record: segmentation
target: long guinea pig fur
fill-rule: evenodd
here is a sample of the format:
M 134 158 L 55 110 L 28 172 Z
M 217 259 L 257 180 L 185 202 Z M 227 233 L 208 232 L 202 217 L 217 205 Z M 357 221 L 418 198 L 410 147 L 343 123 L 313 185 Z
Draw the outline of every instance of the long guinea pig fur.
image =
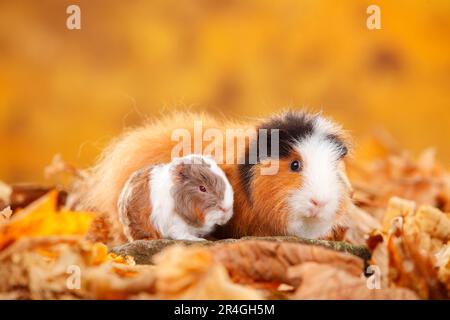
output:
M 245 154 L 236 152 L 235 160 L 246 158 L 243 164 L 220 164 L 232 186 L 234 193 L 233 216 L 229 222 L 215 231 L 215 238 L 238 238 L 244 236 L 265 236 L 288 235 L 310 238 L 320 238 L 329 237 L 344 220 L 347 207 L 350 203 L 350 186 L 346 177 L 344 161 L 349 149 L 347 136 L 340 126 L 318 114 L 312 114 L 299 111 L 286 111 L 258 121 L 243 123 L 196 113 L 174 113 L 124 133 L 105 149 L 101 158 L 91 171 L 91 177 L 83 189 L 87 191 L 82 201 L 86 208 L 100 212 L 109 212 L 116 213 L 116 205 L 121 191 L 128 177 L 135 171 L 149 164 L 167 163 L 171 161 L 172 150 L 179 142 L 172 139 L 173 130 L 182 128 L 190 132 L 193 146 L 195 133 L 194 122 L 201 120 L 203 132 L 210 128 L 224 132 L 228 129 L 279 129 L 279 169 L 276 175 L 262 175 L 259 170 L 264 164 L 264 159 L 259 159 L 256 164 L 248 164 L 247 157 L 250 143 L 259 143 L 251 139 L 245 146 Z M 228 148 L 236 148 L 224 144 L 224 155 Z M 268 130 L 268 141 L 270 141 L 270 130 Z
M 142 168 L 133 173 L 127 181 L 119 197 L 118 204 L 119 217 L 128 241 L 161 238 L 195 240 L 201 240 L 203 236 L 209 235 L 217 225 L 223 225 L 231 218 L 233 210 L 233 193 L 232 188 L 224 173 L 211 158 L 200 155 L 189 155 L 184 157 L 175 159 L 167 164 L 153 165 Z

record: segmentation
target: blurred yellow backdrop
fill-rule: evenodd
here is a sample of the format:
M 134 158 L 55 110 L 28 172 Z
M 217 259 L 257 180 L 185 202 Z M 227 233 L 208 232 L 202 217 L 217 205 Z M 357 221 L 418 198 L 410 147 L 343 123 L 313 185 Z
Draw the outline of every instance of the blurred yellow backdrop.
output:
M 61 153 L 64 159 L 81 166 L 90 165 L 107 141 L 127 126 L 137 124 L 145 116 L 152 116 L 173 108 L 210 111 L 238 117 L 264 115 L 287 106 L 307 107 L 311 110 L 322 110 L 339 121 L 359 139 L 376 127 L 384 127 L 394 135 L 402 145 L 416 152 L 432 144 L 438 148 L 438 156 L 446 162 L 450 163 L 450 149 L 447 142 L 450 132 L 450 0 L 343 1 L 321 0 L 195 0 L 107 1 L 16 0 L 0 2 L 0 180 L 10 182 L 43 180 L 43 169 L 55 153 Z M 368 30 L 366 26 L 366 8 L 373 2 L 381 7 L 382 30 Z M 67 30 L 66 25 L 66 6 L 77 3 L 81 9 L 81 30 Z

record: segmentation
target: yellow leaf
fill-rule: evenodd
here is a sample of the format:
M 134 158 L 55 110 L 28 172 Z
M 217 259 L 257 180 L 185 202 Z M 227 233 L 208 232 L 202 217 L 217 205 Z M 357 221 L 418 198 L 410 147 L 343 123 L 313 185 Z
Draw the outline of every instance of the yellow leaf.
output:
M 36 237 L 58 235 L 84 235 L 87 231 L 91 223 L 94 218 L 95 214 L 91 212 L 76 212 L 65 210 L 57 211 L 57 201 L 58 191 L 52 191 L 35 202 L 25 209 L 15 214 L 11 219 L 0 223 L 0 250 L 21 238 L 28 237 Z

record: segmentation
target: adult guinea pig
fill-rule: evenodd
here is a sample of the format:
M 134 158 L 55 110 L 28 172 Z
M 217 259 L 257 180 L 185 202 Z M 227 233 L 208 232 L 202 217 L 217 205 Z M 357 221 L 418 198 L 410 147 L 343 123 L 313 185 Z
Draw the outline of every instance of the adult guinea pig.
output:
M 128 241 L 143 239 L 161 238 L 195 240 L 201 240 L 202 237 L 211 233 L 217 225 L 222 225 L 228 222 L 232 215 L 233 203 L 233 193 L 232 188 L 224 173 L 211 158 L 199 155 L 190 155 L 175 159 L 167 164 L 148 166 L 133 173 L 125 184 L 118 201 L 118 207 L 119 217 Z
M 260 170 L 264 165 L 265 157 L 258 157 L 257 163 L 249 163 L 248 158 L 249 146 L 258 142 L 259 136 L 254 137 L 250 136 L 246 141 L 244 150 L 239 150 L 235 153 L 234 164 L 219 164 L 230 182 L 234 192 L 234 201 L 233 216 L 229 223 L 216 231 L 215 236 L 219 238 L 250 236 L 262 236 L 291 235 L 310 238 L 327 238 L 344 219 L 347 206 L 350 202 L 350 189 L 344 168 L 344 160 L 348 152 L 347 138 L 340 126 L 318 114 L 311 114 L 299 111 L 287 111 L 261 120 L 242 123 L 195 113 L 174 113 L 127 132 L 120 136 L 105 150 L 101 159 L 91 171 L 92 175 L 84 189 L 87 193 L 82 202 L 88 209 L 104 212 L 114 212 L 121 190 L 131 173 L 149 164 L 166 163 L 171 161 L 173 149 L 179 144 L 179 140 L 173 138 L 173 133 L 182 128 L 184 133 L 191 135 L 191 146 L 195 144 L 194 137 L 202 136 L 207 130 L 212 129 L 225 136 L 227 129 L 268 129 L 268 141 L 271 140 L 271 129 L 279 129 L 279 169 L 276 175 L 263 175 Z M 223 147 L 224 155 L 235 151 L 235 145 L 226 143 Z M 199 120 L 203 126 L 200 131 L 196 126 Z M 203 142 L 203 152 L 209 145 Z

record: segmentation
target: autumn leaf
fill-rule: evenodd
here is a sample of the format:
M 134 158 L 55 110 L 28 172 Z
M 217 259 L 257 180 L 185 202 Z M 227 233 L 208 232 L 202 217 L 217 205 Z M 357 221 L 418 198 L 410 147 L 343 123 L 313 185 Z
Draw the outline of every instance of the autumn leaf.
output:
M 255 290 L 233 283 L 229 277 L 227 271 L 224 266 L 216 261 L 213 255 L 208 249 L 200 247 L 193 247 L 173 246 L 168 248 L 156 256 L 154 260 L 156 265 L 155 273 L 156 277 L 156 291 L 158 296 L 165 299 L 262 299 L 262 295 Z
M 436 254 L 437 261 L 436 265 L 439 269 L 438 272 L 439 280 L 446 285 L 448 291 L 450 291 L 450 240 L 446 245 L 442 247 L 440 251 Z
M 210 249 L 213 253 L 216 259 L 222 263 L 227 269 L 234 281 L 241 283 L 269 282 L 279 284 L 284 283 L 292 285 L 298 285 L 292 282 L 287 273 L 289 267 L 312 261 L 319 263 L 330 264 L 338 266 L 352 274 L 359 274 L 362 272 L 364 263 L 362 259 L 353 255 L 336 251 L 318 246 L 304 244 L 283 242 L 279 243 L 273 242 L 252 240 L 239 243 L 223 244 L 214 246 Z
M 370 279 L 365 279 L 360 276 L 353 275 L 344 270 L 329 264 L 321 264 L 314 262 L 309 262 L 291 268 L 289 273 L 291 277 L 296 279 L 300 284 L 297 290 L 292 297 L 294 299 L 332 299 L 345 300 L 349 299 L 360 300 L 376 300 L 380 299 L 401 300 L 419 299 L 413 291 L 407 289 L 389 288 L 376 288 Z
M 58 191 L 52 191 L 45 196 L 41 198 L 23 210 L 16 213 L 7 221 L 0 222 L 0 250 L 4 248 L 20 238 L 29 237 L 67 235 L 84 235 L 87 231 L 94 217 L 94 213 L 88 212 L 74 212 L 65 210 L 57 211 L 56 207 Z
M 445 244 L 450 240 L 450 220 L 446 214 L 435 208 L 428 206 L 422 206 L 415 210 L 416 205 L 414 202 L 395 197 L 390 200 L 385 217 L 384 228 L 389 230 L 384 244 L 379 249 L 386 245 L 387 251 L 382 249 L 388 256 L 390 282 L 396 285 L 413 289 L 423 298 L 443 298 L 448 297 L 448 292 L 445 288 L 447 268 Z
M 0 210 L 0 222 L 9 220 L 12 214 L 12 209 L 11 211 L 10 207 L 7 207 L 2 210 Z

